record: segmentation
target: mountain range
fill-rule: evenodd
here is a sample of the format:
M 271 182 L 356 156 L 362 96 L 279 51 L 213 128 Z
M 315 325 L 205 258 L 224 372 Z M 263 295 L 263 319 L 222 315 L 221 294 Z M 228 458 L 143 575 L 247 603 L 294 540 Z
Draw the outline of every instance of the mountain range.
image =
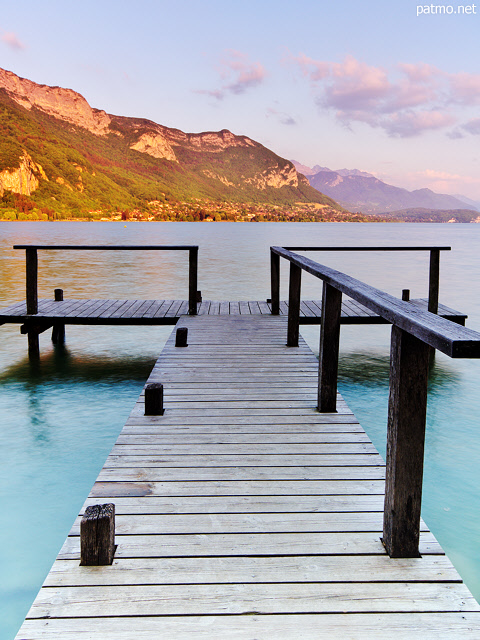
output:
M 204 201 L 290 205 L 298 203 L 314 203 L 323 210 L 344 211 L 333 200 L 317 191 L 289 160 L 283 159 L 253 139 L 224 130 L 216 132 L 188 133 L 146 119 L 116 116 L 91 107 L 83 96 L 70 89 L 42 85 L 20 77 L 0 68 L 0 195 L 4 206 L 20 206 L 25 199 L 42 209 L 78 214 L 94 210 L 147 210 L 152 204 Z
M 424 213 L 429 210 L 465 210 L 480 211 L 480 204 L 462 196 L 452 196 L 444 194 L 438 194 L 427 188 L 419 189 L 412 191 L 390 185 L 363 171 L 343 169 L 334 171 L 316 164 L 312 169 L 293 160 L 297 170 L 307 176 L 310 185 L 334 199 L 347 209 L 368 214 L 402 213 L 405 209 L 422 209 Z

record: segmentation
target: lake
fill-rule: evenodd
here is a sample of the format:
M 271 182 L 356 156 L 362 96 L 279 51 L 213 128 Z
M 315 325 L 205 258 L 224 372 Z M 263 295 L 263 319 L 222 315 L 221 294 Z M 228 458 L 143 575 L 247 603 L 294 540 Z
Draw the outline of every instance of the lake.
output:
M 27 341 L 16 324 L 0 326 L 0 567 L 0 640 L 13 639 L 104 462 L 172 328 L 168 327 L 67 327 L 65 349 L 53 349 L 49 331 L 40 336 L 41 360 L 31 365 L 27 358 Z M 477 288 L 480 277 L 480 224 L 210 223 L 177 223 L 1 222 L 0 227 L 0 303 L 2 307 L 25 298 L 25 252 L 12 250 L 13 244 L 199 244 L 199 286 L 205 300 L 263 300 L 269 297 L 269 245 L 450 245 L 453 251 L 441 253 L 440 301 L 469 315 L 467 326 L 480 332 L 480 299 Z M 422 514 L 476 598 L 480 599 L 480 361 L 451 359 L 438 353 L 430 376 L 423 505 Z M 52 297 L 54 288 L 64 288 L 65 298 L 187 298 L 188 282 L 187 255 L 183 252 L 57 252 L 39 252 L 39 296 Z M 383 456 L 385 451 L 390 330 L 388 326 L 342 327 L 339 389 Z M 410 288 L 412 297 L 428 297 L 428 252 L 383 253 L 325 253 L 311 257 L 399 297 L 403 288 Z M 305 274 L 302 285 L 303 298 L 321 299 L 321 282 Z M 314 351 L 318 352 L 318 327 L 302 327 L 301 332 Z M 282 300 L 287 297 L 287 267 L 282 264 Z

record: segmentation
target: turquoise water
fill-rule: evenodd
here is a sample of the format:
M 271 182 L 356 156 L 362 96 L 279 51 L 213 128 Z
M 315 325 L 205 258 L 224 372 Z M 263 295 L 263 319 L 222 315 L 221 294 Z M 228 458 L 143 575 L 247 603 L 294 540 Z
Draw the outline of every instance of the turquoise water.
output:
M 48 332 L 40 335 L 41 361 L 33 367 L 26 358 L 26 339 L 16 327 L 5 325 L 0 327 L 0 640 L 11 640 L 20 626 L 73 521 L 127 417 L 171 328 L 68 327 L 65 348 L 53 349 Z M 476 290 L 480 275 L 480 225 L 229 223 L 80 223 L 20 223 L 0 223 L 0 303 L 1 307 L 24 298 L 24 252 L 11 250 L 14 243 L 87 244 L 199 244 L 199 286 L 205 298 L 251 300 L 269 297 L 269 246 L 273 244 L 378 245 L 451 245 L 453 250 L 441 254 L 441 301 L 470 315 L 466 325 L 480 331 L 480 301 Z M 480 361 L 454 361 L 439 353 L 430 378 L 423 515 L 471 590 L 480 599 L 480 428 Z M 187 298 L 187 254 L 72 252 L 39 252 L 40 296 L 50 298 L 55 287 L 63 287 L 66 297 Z M 388 384 L 389 327 L 341 327 L 340 389 L 381 453 L 385 449 Z M 411 288 L 412 297 L 427 297 L 428 257 L 427 253 L 377 254 L 313 254 L 314 258 L 398 296 L 403 288 Z M 321 298 L 321 283 L 307 275 L 302 285 L 303 297 Z M 305 326 L 301 331 L 314 350 L 318 348 L 318 328 Z M 282 269 L 283 298 L 287 290 L 287 267 Z

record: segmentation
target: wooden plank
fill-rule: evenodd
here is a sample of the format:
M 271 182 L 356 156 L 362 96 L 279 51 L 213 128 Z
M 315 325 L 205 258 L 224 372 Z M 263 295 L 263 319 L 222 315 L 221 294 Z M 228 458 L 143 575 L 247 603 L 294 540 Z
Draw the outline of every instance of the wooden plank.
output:
M 214 494 L 207 496 L 175 496 L 169 499 L 164 496 L 158 497 L 146 496 L 134 497 L 117 497 L 115 501 L 115 510 L 116 516 L 138 514 L 184 514 L 213 513 L 212 509 L 215 508 L 215 513 L 221 513 L 225 514 L 238 513 L 324 513 L 345 511 L 352 512 L 374 511 L 383 512 L 383 494 L 316 496 L 302 496 L 300 501 L 298 495 L 288 496 L 277 495 L 263 496 L 218 496 Z M 82 510 L 87 506 L 103 504 L 103 498 L 92 498 L 87 499 Z
M 219 303 L 219 314 L 222 315 L 229 315 L 230 311 L 230 306 L 229 302 L 226 302 L 224 301 Z
M 159 455 L 163 457 L 169 455 L 192 455 L 196 456 L 211 455 L 234 455 L 238 456 L 249 455 L 261 456 L 265 455 L 288 456 L 304 454 L 310 456 L 335 454 L 336 455 L 370 454 L 379 455 L 371 442 L 347 443 L 343 442 L 331 443 L 308 443 L 304 444 L 294 443 L 258 443 L 246 444 L 238 442 L 230 444 L 220 443 L 197 443 L 191 444 L 179 442 L 175 443 L 157 443 L 153 441 L 143 444 L 139 444 L 131 442 L 121 443 L 117 441 L 112 450 L 112 455 L 127 455 L 131 456 L 138 455 Z
M 243 315 L 250 315 L 250 309 L 247 301 L 240 301 L 239 304 L 240 314 Z
M 138 616 L 211 615 L 228 614 L 244 615 L 254 611 L 259 614 L 334 613 L 409 612 L 413 609 L 421 612 L 440 611 L 480 611 L 479 606 L 463 585 L 456 585 L 456 597 L 452 598 L 451 585 L 423 583 L 390 583 L 389 588 L 390 598 L 386 602 L 384 585 L 366 583 L 355 589 L 352 585 L 337 584 L 306 583 L 296 585 L 294 591 L 289 584 L 237 585 L 138 585 L 133 588 L 129 586 L 65 587 L 61 590 L 61 602 L 57 588 L 43 589 L 29 613 L 29 618 Z
M 189 557 L 171 558 L 119 558 L 114 560 L 115 571 L 84 571 L 75 561 L 56 560 L 44 584 L 50 587 L 69 586 L 121 585 L 174 584 L 277 583 L 281 574 L 281 582 L 285 584 L 298 582 L 319 583 L 328 583 L 415 582 L 427 582 L 454 583 L 462 580 L 446 556 L 427 556 L 421 559 L 397 559 L 393 561 L 385 555 L 315 557 L 305 556 L 269 557 L 238 557 L 233 564 L 230 558 Z
M 179 434 L 172 431 L 168 435 L 163 433 L 147 434 L 143 433 L 137 434 L 128 433 L 124 429 L 117 440 L 115 446 L 122 445 L 179 445 L 183 446 L 192 445 L 238 445 L 236 444 L 256 446 L 265 445 L 272 447 L 276 444 L 284 445 L 289 447 L 288 452 L 292 452 L 290 447 L 300 444 L 310 446 L 310 444 L 357 443 L 367 443 L 372 446 L 365 433 L 308 433 L 286 434 L 265 433 L 261 434 L 243 433 L 234 434 L 230 433 L 217 434 L 188 432 Z
M 191 557 L 274 556 L 317 555 L 321 556 L 344 555 L 385 555 L 385 550 L 380 540 L 381 532 L 294 533 L 271 533 L 267 535 L 260 533 L 228 534 L 224 533 L 210 534 L 132 535 L 116 536 L 117 548 L 115 558 L 154 557 Z M 80 558 L 80 545 L 78 536 L 68 536 L 57 558 L 65 560 Z M 442 549 L 432 534 L 424 531 L 421 535 L 421 555 L 443 555 Z
M 344 465 L 336 467 L 326 466 L 283 466 L 278 467 L 264 466 L 250 467 L 246 466 L 198 467 L 154 467 L 147 469 L 140 467 L 119 467 L 109 468 L 105 467 L 99 472 L 98 481 L 103 482 L 144 481 L 151 482 L 186 481 L 228 481 L 233 477 L 238 481 L 246 480 L 251 481 L 260 480 L 274 482 L 288 480 L 382 480 L 385 476 L 384 466 L 350 466 Z
M 297 480 L 228 480 L 176 481 L 168 478 L 163 481 L 138 481 L 132 480 L 103 482 L 98 480 L 94 485 L 90 494 L 90 498 L 99 498 L 103 500 L 107 496 L 115 499 L 133 496 L 153 498 L 157 496 L 163 499 L 173 496 L 235 496 L 239 498 L 246 496 L 278 496 L 282 497 L 291 496 L 346 496 L 379 495 L 384 496 L 384 481 L 372 479 L 350 479 L 306 480 L 301 478 Z
M 291 466 L 295 467 L 304 466 L 312 467 L 331 466 L 377 466 L 383 463 L 381 455 L 373 453 L 360 454 L 313 454 L 281 456 L 268 454 L 260 455 L 230 455 L 226 454 L 186 456 L 178 455 L 134 455 L 130 456 L 110 454 L 103 468 L 140 467 L 195 467 L 240 467 L 247 466 L 268 467 Z
M 133 621 L 125 618 L 95 618 L 83 620 L 82 627 L 90 640 L 131 640 L 134 634 L 135 640 L 150 640 L 154 638 L 174 638 L 178 640 L 211 640 L 215 638 L 231 638 L 237 640 L 267 639 L 272 637 L 276 640 L 290 640 L 297 638 L 301 628 L 302 640 L 318 640 L 325 637 L 334 640 L 381 640 L 411 640 L 417 636 L 434 640 L 452 640 L 475 639 L 480 622 L 479 612 L 442 613 L 352 614 L 309 615 L 303 614 L 260 616 L 251 611 L 250 615 L 236 616 L 226 615 L 216 616 L 156 617 L 146 616 Z M 27 620 L 16 640 L 23 638 L 72 640 L 78 638 L 78 620 L 74 619 Z

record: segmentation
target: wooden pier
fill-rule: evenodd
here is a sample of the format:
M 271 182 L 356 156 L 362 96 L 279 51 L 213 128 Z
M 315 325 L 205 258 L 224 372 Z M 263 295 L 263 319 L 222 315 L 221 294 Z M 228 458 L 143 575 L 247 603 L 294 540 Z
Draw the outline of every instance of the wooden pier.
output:
M 147 383 L 163 382 L 165 393 L 165 413 L 161 416 L 145 416 L 143 395 L 139 398 L 85 505 L 115 503 L 117 550 L 112 566 L 80 566 L 79 519 L 74 525 L 16 640 L 84 638 L 107 640 L 164 638 L 253 639 L 408 639 L 419 636 L 433 640 L 479 637 L 480 609 L 426 525 L 421 522 L 420 558 L 389 558 L 381 542 L 385 469 L 384 462 L 343 400 L 338 397 L 336 413 L 317 412 L 317 360 L 302 339 L 295 350 L 285 346 L 287 323 L 281 316 L 208 316 L 182 317 L 177 326 L 188 327 L 188 348 L 178 348 L 172 333 Z
M 287 249 L 271 247 L 272 283 L 271 302 L 195 303 L 196 275 L 191 277 L 188 302 L 128 301 L 118 305 L 105 323 L 132 323 L 144 317 L 146 324 L 178 322 L 44 584 L 18 634 L 16 640 L 56 640 L 83 637 L 92 640 L 120 640 L 162 638 L 213 640 L 288 640 L 305 639 L 389 640 L 479 638 L 480 608 L 420 516 L 427 391 L 428 362 L 434 348 L 454 358 L 480 358 L 480 334 L 462 326 L 465 316 L 454 311 L 455 323 L 441 317 L 438 296 L 438 248 L 432 248 L 429 301 L 399 299 Z M 359 321 L 392 323 L 387 459 L 385 463 L 337 391 L 339 324 Z M 96 323 L 112 301 L 60 301 L 44 303 L 36 298 L 36 269 L 30 274 L 25 317 L 21 303 L 0 317 L 3 322 L 25 321 L 28 338 L 51 322 L 56 329 L 84 317 Z M 322 303 L 300 300 L 302 270 L 324 281 Z M 307 320 L 321 323 L 318 361 L 300 336 L 299 325 Z M 279 301 L 280 257 L 290 262 L 289 303 Z M 114 550 L 110 527 L 116 509 L 116 549 L 112 565 L 88 566 L 85 557 L 107 557 Z M 105 534 L 95 538 L 96 517 Z

